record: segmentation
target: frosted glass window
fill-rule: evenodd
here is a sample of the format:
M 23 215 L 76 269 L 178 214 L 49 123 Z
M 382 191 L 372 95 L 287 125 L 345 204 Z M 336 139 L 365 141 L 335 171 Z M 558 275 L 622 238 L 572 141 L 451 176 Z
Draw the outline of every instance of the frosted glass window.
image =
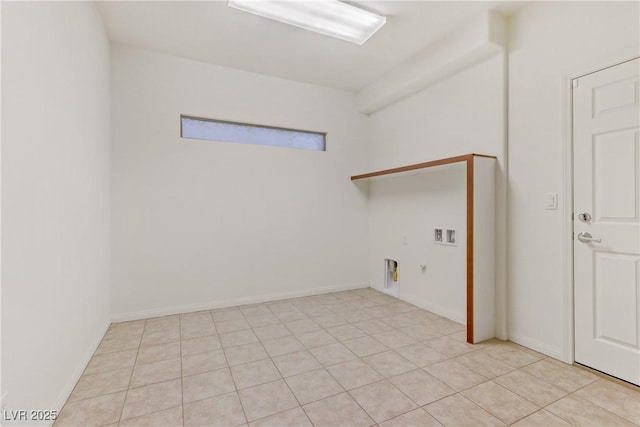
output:
M 322 133 L 239 123 L 192 117 L 181 116 L 181 137 L 186 138 L 249 144 L 253 144 L 321 151 L 326 151 L 325 138 L 326 134 Z

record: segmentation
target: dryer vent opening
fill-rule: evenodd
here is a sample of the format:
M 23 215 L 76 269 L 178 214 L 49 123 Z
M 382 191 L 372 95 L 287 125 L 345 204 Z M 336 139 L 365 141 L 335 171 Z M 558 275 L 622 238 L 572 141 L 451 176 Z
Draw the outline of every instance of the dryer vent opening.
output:
M 385 274 L 384 287 L 385 291 L 395 296 L 399 295 L 398 294 L 399 282 L 399 270 L 398 268 L 399 264 L 397 260 L 391 259 L 384 259 L 385 267 Z

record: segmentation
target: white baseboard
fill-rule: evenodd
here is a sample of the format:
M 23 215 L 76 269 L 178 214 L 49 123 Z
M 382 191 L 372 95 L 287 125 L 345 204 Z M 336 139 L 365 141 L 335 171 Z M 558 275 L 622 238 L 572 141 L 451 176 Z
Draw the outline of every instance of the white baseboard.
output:
M 564 361 L 562 358 L 562 351 L 558 348 L 552 347 L 535 339 L 530 338 L 513 334 L 510 333 L 509 340 L 513 342 L 529 348 L 538 352 L 559 360 Z
M 151 309 L 125 313 L 118 313 L 112 314 L 111 320 L 114 323 L 178 314 L 243 305 L 260 303 L 278 300 L 295 298 L 356 289 L 366 288 L 370 285 L 360 284 L 351 284 L 349 285 L 343 285 L 319 288 L 313 288 L 304 290 L 278 293 L 231 299 L 184 305 Z
M 67 382 L 63 387 L 54 404 L 53 408 L 57 410 L 59 415 L 64 405 L 67 401 L 81 376 L 94 354 L 107 331 L 110 325 L 110 324 L 107 320 L 99 330 L 91 344 L 87 348 Z M 47 424 L 52 426 L 53 422 L 52 421 Z
M 426 310 L 462 324 L 466 324 L 466 313 L 461 314 L 456 312 L 431 303 L 414 295 L 400 291 L 397 296 L 387 291 L 382 287 L 376 287 L 372 286 L 372 288 L 400 299 L 401 300 L 409 303 Z

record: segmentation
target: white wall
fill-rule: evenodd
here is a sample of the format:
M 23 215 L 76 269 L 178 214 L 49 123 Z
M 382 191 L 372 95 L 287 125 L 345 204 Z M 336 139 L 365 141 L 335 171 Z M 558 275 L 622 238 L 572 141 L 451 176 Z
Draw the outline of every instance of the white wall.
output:
M 384 259 L 389 258 L 399 261 L 398 272 L 399 296 L 441 315 L 462 323 L 466 322 L 466 205 L 466 163 L 437 167 L 424 172 L 398 177 L 386 177 L 370 183 L 370 283 L 377 288 L 384 288 Z M 433 244 L 433 229 L 437 227 L 456 228 L 458 245 L 453 247 Z M 422 271 L 420 264 L 427 264 L 427 269 Z
M 112 153 L 113 241 L 113 311 L 115 320 L 139 317 L 318 292 L 334 288 L 366 286 L 367 204 L 366 195 L 350 182 L 349 176 L 364 168 L 365 116 L 356 113 L 354 95 L 350 92 L 328 89 L 115 45 L 112 50 L 112 102 L 113 149 Z M 328 132 L 326 153 L 264 146 L 180 139 L 180 114 L 300 129 Z
M 466 319 L 465 233 L 466 229 L 465 168 L 461 167 L 454 171 L 448 168 L 409 176 L 398 180 L 383 179 L 370 183 L 371 247 L 369 265 L 370 282 L 373 286 L 382 287 L 383 254 L 394 250 L 402 254 L 400 269 L 400 296 L 461 322 Z M 472 152 L 498 156 L 497 187 L 497 258 L 504 260 L 505 249 L 505 151 L 504 55 L 498 55 L 448 78 L 414 95 L 370 116 L 368 155 L 368 170 L 376 170 L 433 160 Z M 459 247 L 434 246 L 432 242 L 433 229 L 437 226 L 453 226 L 459 232 Z M 498 312 L 504 312 L 505 284 L 504 261 L 497 264 Z M 498 334 L 504 338 L 506 332 L 504 319 L 498 319 Z M 427 269 L 424 273 L 419 270 L 419 263 L 427 263 Z M 403 235 L 407 235 L 408 245 L 401 245 Z
M 60 409 L 109 324 L 109 210 L 109 44 L 97 11 L 92 3 L 19 3 L 3 2 L 2 21 L 2 358 L 2 393 L 8 393 L 5 409 Z
M 565 102 L 569 88 L 564 86 L 569 75 L 607 66 L 627 58 L 630 52 L 639 53 L 639 4 L 635 2 L 533 2 L 511 18 L 509 58 L 509 223 L 508 227 L 509 267 L 509 331 L 511 339 L 553 356 L 567 359 L 572 343 L 568 339 L 573 319 L 564 317 L 571 302 L 569 283 L 564 267 L 570 266 L 571 260 L 564 257 L 564 245 L 568 243 L 569 229 L 563 229 L 563 220 L 571 215 L 570 200 L 563 183 L 565 127 L 569 125 L 566 117 Z M 543 207 L 543 194 L 548 192 L 559 193 L 560 210 L 546 211 Z

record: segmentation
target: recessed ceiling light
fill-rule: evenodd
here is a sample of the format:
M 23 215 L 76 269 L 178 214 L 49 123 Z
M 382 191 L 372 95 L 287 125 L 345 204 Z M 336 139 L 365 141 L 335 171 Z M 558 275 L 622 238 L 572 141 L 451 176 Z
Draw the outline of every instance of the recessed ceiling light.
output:
M 262 0 L 228 0 L 229 6 L 240 10 L 305 29 L 361 45 L 386 23 L 386 17 L 359 8 L 337 0 L 274 1 Z

